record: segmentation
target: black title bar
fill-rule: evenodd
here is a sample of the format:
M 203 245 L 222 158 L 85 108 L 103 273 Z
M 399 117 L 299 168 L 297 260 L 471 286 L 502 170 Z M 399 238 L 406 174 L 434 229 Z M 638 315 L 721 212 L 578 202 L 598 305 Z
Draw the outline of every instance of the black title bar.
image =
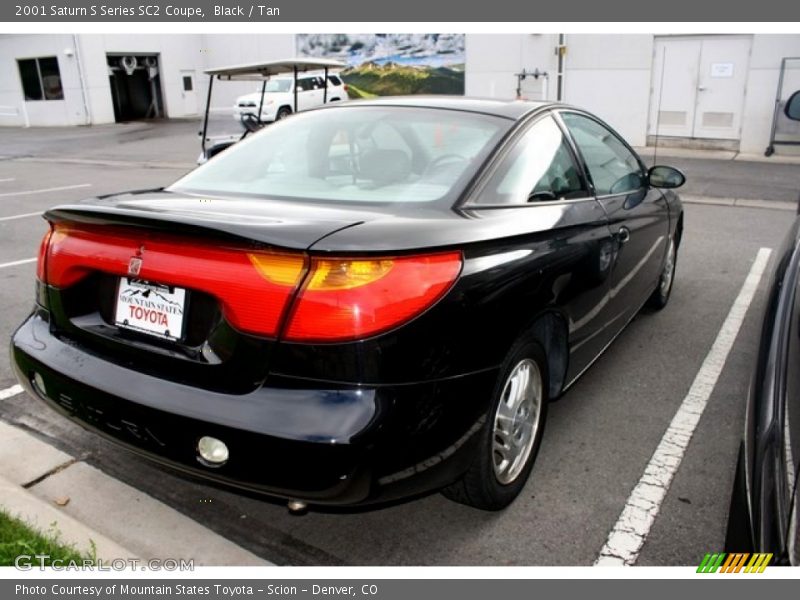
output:
M 800 3 L 784 0 L 727 0 L 670 0 L 666 2 L 643 2 L 639 0 L 571 0 L 567 2 L 549 1 L 493 0 L 489 2 L 478 2 L 474 0 L 399 0 L 393 1 L 351 0 L 112 0 L 104 3 L 94 0 L 11 0 L 0 3 L 0 22 L 301 22 L 608 22 L 711 22 L 715 23 L 778 22 L 800 22 Z

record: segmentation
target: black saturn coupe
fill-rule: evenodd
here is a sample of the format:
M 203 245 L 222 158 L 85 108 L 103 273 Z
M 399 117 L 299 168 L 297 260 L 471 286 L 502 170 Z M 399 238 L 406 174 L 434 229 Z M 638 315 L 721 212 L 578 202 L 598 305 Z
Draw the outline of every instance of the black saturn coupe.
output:
M 683 174 L 667 166 L 647 168 L 630 146 L 604 122 L 581 110 L 557 104 L 417 97 L 346 103 L 297 114 L 242 141 L 167 188 L 124 193 L 53 208 L 44 214 L 51 227 L 40 246 L 35 310 L 12 337 L 13 363 L 25 388 L 82 425 L 155 460 L 215 482 L 287 499 L 295 510 L 310 504 L 348 505 L 387 501 L 441 489 L 451 499 L 483 509 L 498 510 L 511 503 L 526 482 L 542 439 L 548 402 L 563 393 L 612 341 L 646 303 L 661 309 L 669 300 L 683 225 L 682 203 L 671 189 L 684 183 Z

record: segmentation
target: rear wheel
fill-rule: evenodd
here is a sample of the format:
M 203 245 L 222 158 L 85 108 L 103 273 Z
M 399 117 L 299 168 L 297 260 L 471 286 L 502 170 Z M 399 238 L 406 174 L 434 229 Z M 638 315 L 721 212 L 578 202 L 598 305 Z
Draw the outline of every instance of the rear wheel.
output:
M 669 300 L 673 284 L 677 257 L 677 248 L 674 239 L 670 238 L 667 254 L 658 285 L 650 297 L 647 302 L 648 306 L 657 310 L 664 308 L 667 304 Z
M 533 340 L 525 339 L 515 344 L 506 359 L 495 389 L 493 400 L 475 457 L 469 469 L 461 479 L 443 490 L 445 496 L 457 502 L 485 510 L 499 510 L 509 505 L 518 495 L 527 481 L 541 443 L 547 409 L 547 393 L 548 385 L 545 356 L 541 346 Z

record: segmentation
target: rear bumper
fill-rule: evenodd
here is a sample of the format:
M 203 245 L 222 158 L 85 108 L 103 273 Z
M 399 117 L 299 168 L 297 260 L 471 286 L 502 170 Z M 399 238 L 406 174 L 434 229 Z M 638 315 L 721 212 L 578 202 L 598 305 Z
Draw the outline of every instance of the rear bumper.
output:
M 160 379 L 105 360 L 51 333 L 46 313 L 34 313 L 14 334 L 11 345 L 12 361 L 21 384 L 28 391 L 74 421 L 134 451 L 169 466 L 216 483 L 265 494 L 320 504 L 350 505 L 391 500 L 434 490 L 455 480 L 468 467 L 496 377 L 493 370 L 433 382 L 368 387 L 271 377 L 252 393 L 237 395 L 214 392 Z M 196 452 L 197 440 L 208 434 L 227 443 L 231 456 L 225 465 L 214 468 L 199 463 Z M 35 373 L 40 376 L 44 389 L 32 382 Z

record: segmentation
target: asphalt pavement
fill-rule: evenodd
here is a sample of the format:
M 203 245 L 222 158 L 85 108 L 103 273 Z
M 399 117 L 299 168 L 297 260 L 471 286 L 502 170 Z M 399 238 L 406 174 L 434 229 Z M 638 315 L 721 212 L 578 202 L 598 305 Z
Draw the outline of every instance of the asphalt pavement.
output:
M 765 208 L 688 203 L 672 301 L 661 313 L 641 313 L 574 387 L 551 407 L 542 448 L 530 481 L 521 496 L 507 511 L 489 514 L 455 504 L 437 494 L 385 508 L 312 511 L 303 517 L 289 515 L 283 503 L 240 495 L 177 476 L 86 432 L 23 394 L 0 400 L 0 419 L 28 430 L 67 453 L 192 518 L 259 557 L 280 564 L 311 565 L 592 565 L 715 339 L 760 247 L 777 248 L 785 233 L 800 186 L 800 165 L 663 156 L 659 161 L 683 168 L 689 179 L 684 193 L 699 198 L 746 198 L 765 201 Z M 166 185 L 190 168 L 198 152 L 197 121 L 49 130 L 2 130 L 0 174 L 0 338 L 7 340 L 32 306 L 36 250 L 46 226 L 36 214 L 50 206 L 91 195 Z M 694 565 L 708 552 L 721 549 L 750 371 L 754 363 L 767 278 L 762 280 L 706 409 L 640 555 L 638 565 Z M 0 391 L 15 384 L 7 357 L 0 358 Z

